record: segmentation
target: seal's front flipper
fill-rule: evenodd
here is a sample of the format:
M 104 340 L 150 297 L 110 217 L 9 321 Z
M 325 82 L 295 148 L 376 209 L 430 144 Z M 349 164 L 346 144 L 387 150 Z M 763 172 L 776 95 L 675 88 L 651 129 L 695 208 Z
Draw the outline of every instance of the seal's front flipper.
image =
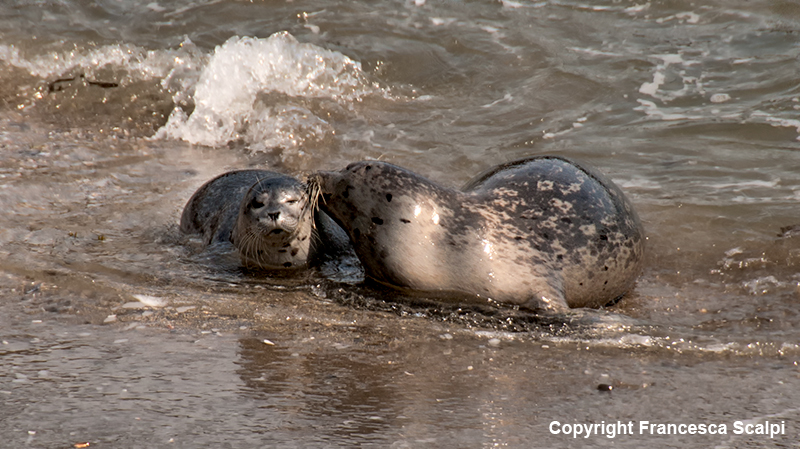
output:
M 324 212 L 317 210 L 314 215 L 314 224 L 319 240 L 315 245 L 315 250 L 317 250 L 317 256 L 326 257 L 335 257 L 343 253 L 353 253 L 352 245 L 347 234 L 338 224 Z M 320 247 L 325 251 L 319 251 Z

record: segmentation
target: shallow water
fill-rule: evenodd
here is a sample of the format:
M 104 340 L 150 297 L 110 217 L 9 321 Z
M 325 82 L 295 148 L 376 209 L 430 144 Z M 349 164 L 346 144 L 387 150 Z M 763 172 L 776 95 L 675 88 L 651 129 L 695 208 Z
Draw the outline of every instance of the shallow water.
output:
M 0 434 L 9 446 L 173 447 L 549 447 L 558 446 L 761 447 L 797 444 L 800 394 L 799 233 L 781 229 L 800 223 L 795 206 L 800 197 L 800 78 L 800 9 L 792 1 L 640 2 L 623 1 L 377 2 L 368 6 L 344 2 L 92 1 L 65 0 L 0 4 L 0 201 L 0 417 Z M 296 175 L 370 158 L 396 163 L 455 187 L 492 165 L 531 154 L 558 154 L 586 161 L 612 177 L 635 203 L 649 236 L 647 266 L 633 293 L 601 314 L 618 326 L 535 320 L 512 311 L 466 308 L 403 297 L 329 273 L 311 273 L 296 279 L 267 279 L 238 270 L 234 259 L 216 257 L 176 231 L 181 208 L 197 186 L 227 169 L 258 165 Z M 727 424 L 728 435 L 596 435 L 586 439 L 550 434 L 550 423 L 641 422 Z M 734 421 L 785 423 L 785 435 L 732 434 Z

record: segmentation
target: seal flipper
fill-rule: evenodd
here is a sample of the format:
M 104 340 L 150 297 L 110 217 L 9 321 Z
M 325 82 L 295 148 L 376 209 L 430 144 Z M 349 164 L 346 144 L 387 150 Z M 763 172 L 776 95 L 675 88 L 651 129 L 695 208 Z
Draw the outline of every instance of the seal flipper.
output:
M 314 229 L 313 238 L 309 260 L 310 264 L 317 267 L 322 275 L 329 279 L 348 284 L 356 284 L 364 281 L 364 271 L 347 234 L 329 215 L 317 209 L 314 214 Z
M 330 217 L 325 213 L 317 209 L 314 214 L 314 225 L 316 233 L 315 239 L 312 243 L 311 257 L 315 260 L 321 260 L 332 259 L 344 254 L 354 254 L 349 237 L 345 231 Z
M 535 280 L 533 293 L 521 307 L 537 312 L 543 312 L 549 314 L 561 314 L 566 313 L 570 310 L 564 293 L 563 282 L 563 276 L 559 273 L 553 273 L 546 277 L 541 277 Z

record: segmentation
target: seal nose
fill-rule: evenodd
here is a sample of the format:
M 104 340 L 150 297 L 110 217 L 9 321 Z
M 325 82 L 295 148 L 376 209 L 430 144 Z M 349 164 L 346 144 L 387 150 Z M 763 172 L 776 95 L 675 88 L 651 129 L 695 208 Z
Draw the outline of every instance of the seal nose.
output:
M 277 221 L 280 215 L 280 212 L 269 212 L 271 213 L 267 213 L 269 219 L 270 219 L 273 221 Z

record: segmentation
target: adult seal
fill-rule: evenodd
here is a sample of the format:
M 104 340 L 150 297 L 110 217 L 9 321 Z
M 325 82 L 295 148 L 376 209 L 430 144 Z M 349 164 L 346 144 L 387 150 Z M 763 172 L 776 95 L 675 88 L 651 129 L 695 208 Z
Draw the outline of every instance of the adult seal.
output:
M 559 312 L 578 307 L 601 307 L 619 298 L 632 287 L 641 269 L 644 249 L 644 230 L 632 206 L 617 186 L 596 171 L 566 158 L 545 156 L 528 158 L 497 166 L 474 179 L 461 191 L 444 187 L 398 166 L 376 161 L 356 162 L 339 171 L 315 173 L 309 182 L 317 184 L 323 196 L 319 206 L 347 231 L 367 276 L 389 286 L 446 297 L 470 298 L 520 306 L 531 310 Z
M 305 268 L 327 256 L 347 250 L 349 246 L 347 235 L 325 213 L 317 211 L 313 204 L 306 185 L 296 178 L 266 170 L 247 169 L 227 172 L 207 182 L 196 191 L 188 201 L 181 216 L 180 227 L 181 231 L 188 234 L 202 234 L 205 245 L 221 242 L 231 242 L 237 249 L 243 265 L 247 267 L 271 270 L 280 270 Z

